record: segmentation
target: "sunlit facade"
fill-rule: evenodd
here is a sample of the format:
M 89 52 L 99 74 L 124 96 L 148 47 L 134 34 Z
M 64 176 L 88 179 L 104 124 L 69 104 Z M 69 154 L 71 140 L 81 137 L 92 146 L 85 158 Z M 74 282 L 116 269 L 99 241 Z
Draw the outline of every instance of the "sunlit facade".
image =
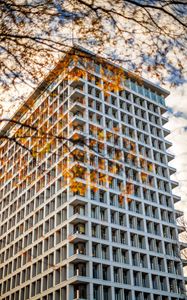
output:
M 15 116 L 52 135 L 57 135 L 65 138 L 58 138 L 41 151 L 39 157 L 34 157 L 27 151 L 14 142 L 6 141 L 1 144 L 0 217 L 0 300 L 23 300 L 27 299 L 46 300 L 58 299 L 65 300 L 172 300 L 185 299 L 184 293 L 183 276 L 178 244 L 178 233 L 174 203 L 181 200 L 171 192 L 178 184 L 169 178 L 176 170 L 167 164 L 174 157 L 167 151 L 171 144 L 165 138 L 170 132 L 162 126 L 168 121 L 163 115 L 166 111 L 164 99 L 169 93 L 143 79 L 138 79 L 124 70 L 120 90 L 111 89 L 105 90 L 106 82 L 103 78 L 103 66 L 101 61 L 87 52 L 83 51 L 88 58 L 79 57 L 78 61 L 70 60 L 67 67 L 51 79 L 43 82 Z M 69 154 L 79 155 L 79 165 L 86 170 L 87 176 L 77 179 L 86 189 L 78 191 L 72 190 L 70 186 L 70 179 L 63 174 L 64 165 L 71 169 L 76 163 L 76 157 Z M 35 132 L 29 128 L 24 128 L 21 133 L 31 137 Z M 85 70 L 79 73 L 79 78 L 68 76 L 75 69 Z M 30 149 L 34 147 L 29 137 L 24 145 Z M 94 173 L 94 187 L 87 178 Z M 17 130 L 9 124 L 3 130 Z

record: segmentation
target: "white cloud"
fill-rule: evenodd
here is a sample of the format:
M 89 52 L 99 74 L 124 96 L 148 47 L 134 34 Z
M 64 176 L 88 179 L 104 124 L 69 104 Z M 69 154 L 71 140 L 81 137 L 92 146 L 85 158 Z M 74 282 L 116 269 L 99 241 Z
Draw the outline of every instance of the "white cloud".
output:
M 172 142 L 173 146 L 168 150 L 175 155 L 175 159 L 169 164 L 176 168 L 176 173 L 171 178 L 179 182 L 179 187 L 174 190 L 173 192 L 181 197 L 181 201 L 176 204 L 176 208 L 182 210 L 187 217 L 187 131 L 183 129 L 187 126 L 187 119 L 184 114 L 187 114 L 187 107 L 186 103 L 187 97 L 187 84 L 182 86 L 171 90 L 171 94 L 166 100 L 167 105 L 173 112 L 169 114 L 169 122 L 165 125 L 172 133 L 166 138 Z M 183 114 L 177 113 L 182 112 Z
M 175 112 L 180 111 L 184 113 L 187 113 L 187 102 L 186 104 L 187 98 L 187 83 L 181 86 L 177 87 L 171 89 L 171 94 L 167 97 L 166 102 L 167 106 L 172 108 Z

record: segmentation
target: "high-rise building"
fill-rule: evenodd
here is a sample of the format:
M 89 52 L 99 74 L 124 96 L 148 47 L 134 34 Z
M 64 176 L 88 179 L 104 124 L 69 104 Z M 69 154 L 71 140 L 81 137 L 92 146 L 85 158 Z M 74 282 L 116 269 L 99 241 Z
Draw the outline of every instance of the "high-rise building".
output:
M 23 300 L 27 299 L 46 300 L 74 300 L 175 300 L 184 299 L 184 281 L 178 243 L 178 229 L 176 223 L 176 212 L 173 204 L 181 199 L 171 193 L 178 184 L 169 178 L 176 170 L 167 164 L 174 158 L 167 150 L 172 144 L 164 138 L 170 133 L 164 126 L 168 119 L 162 115 L 166 112 L 164 97 L 168 95 L 167 91 L 81 48 L 69 52 L 48 75 L 15 114 L 12 122 L 7 123 L 2 130 L 3 135 L 9 134 L 9 140 L 3 139 L 0 146 L 1 155 L 0 204 L 0 300 Z

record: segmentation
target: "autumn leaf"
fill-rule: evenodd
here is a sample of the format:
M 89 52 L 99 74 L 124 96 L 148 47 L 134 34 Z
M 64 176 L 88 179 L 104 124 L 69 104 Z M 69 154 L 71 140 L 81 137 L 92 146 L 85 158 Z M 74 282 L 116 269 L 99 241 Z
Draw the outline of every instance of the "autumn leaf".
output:
M 96 185 L 91 185 L 90 188 L 94 193 L 98 191 L 98 187 L 94 186 Z
M 148 165 L 148 169 L 151 173 L 153 170 L 153 164 L 151 163 L 149 164 Z
M 99 140 L 103 140 L 104 138 L 104 129 L 102 132 L 101 130 L 98 134 L 98 138 Z
M 75 141 L 79 139 L 80 137 L 81 136 L 77 133 L 76 132 L 73 136 L 73 140 L 75 140 Z
M 124 201 L 124 197 L 121 193 L 119 196 L 119 200 L 118 200 L 120 205 L 123 205 Z
M 119 127 L 113 127 L 113 129 L 115 132 L 119 132 Z
M 147 179 L 148 175 L 145 173 L 141 173 L 141 178 L 143 183 L 145 183 Z

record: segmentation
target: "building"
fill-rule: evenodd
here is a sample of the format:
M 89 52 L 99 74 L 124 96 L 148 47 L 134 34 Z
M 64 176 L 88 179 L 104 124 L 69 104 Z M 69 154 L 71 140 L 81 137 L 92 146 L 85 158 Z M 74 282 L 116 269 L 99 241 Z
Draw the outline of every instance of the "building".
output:
M 176 170 L 167 164 L 174 157 L 166 151 L 172 144 L 165 139 L 169 131 L 162 126 L 168 121 L 163 115 L 166 111 L 164 99 L 168 92 L 146 80 L 142 79 L 111 63 L 102 59 L 83 49 L 78 48 L 66 55 L 42 82 L 26 102 L 15 114 L 13 119 L 29 125 L 21 127 L 11 122 L 5 125 L 2 132 L 16 135 L 16 140 L 32 151 L 28 151 L 13 140 L 1 141 L 0 220 L 0 300 L 11 300 L 38 299 L 45 300 L 57 299 L 68 300 L 175 300 L 184 299 L 184 281 L 178 243 L 178 229 L 175 221 L 176 217 L 174 204 L 181 199 L 171 193 L 178 184 L 169 178 Z M 47 141 L 43 142 L 45 134 L 49 135 Z M 39 128 L 37 135 L 35 128 Z

